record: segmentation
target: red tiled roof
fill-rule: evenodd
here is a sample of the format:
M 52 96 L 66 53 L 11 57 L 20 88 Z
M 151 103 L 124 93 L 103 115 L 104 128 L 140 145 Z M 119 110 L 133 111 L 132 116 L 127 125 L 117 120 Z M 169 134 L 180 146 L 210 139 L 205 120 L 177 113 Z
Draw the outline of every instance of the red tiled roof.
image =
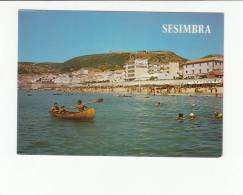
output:
M 202 58 L 198 59 L 190 60 L 184 63 L 183 65 L 192 64 L 205 62 L 212 61 L 223 61 L 223 58 L 221 57 L 210 57 L 206 58 Z

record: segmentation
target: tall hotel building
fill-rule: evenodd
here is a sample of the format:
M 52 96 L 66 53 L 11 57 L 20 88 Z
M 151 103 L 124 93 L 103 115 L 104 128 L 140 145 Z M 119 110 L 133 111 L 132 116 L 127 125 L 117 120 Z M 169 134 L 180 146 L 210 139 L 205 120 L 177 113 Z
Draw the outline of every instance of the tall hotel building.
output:
M 135 63 L 127 64 L 125 64 L 125 79 L 128 80 L 147 80 L 151 77 L 150 76 L 148 73 L 148 67 L 149 69 L 148 63 L 148 59 L 137 59 L 133 62 Z

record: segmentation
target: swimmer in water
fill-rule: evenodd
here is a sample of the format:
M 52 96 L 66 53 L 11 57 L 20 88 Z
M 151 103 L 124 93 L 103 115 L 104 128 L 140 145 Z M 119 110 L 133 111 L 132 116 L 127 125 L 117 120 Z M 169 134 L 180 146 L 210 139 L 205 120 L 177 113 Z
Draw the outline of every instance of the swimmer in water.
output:
M 183 121 L 185 118 L 184 119 L 184 114 L 183 113 L 179 113 L 176 119 L 179 121 Z
M 217 119 L 222 119 L 223 118 L 223 114 L 220 112 L 214 112 L 214 118 Z
M 196 118 L 195 114 L 194 113 L 190 113 L 189 116 L 189 120 L 195 120 Z

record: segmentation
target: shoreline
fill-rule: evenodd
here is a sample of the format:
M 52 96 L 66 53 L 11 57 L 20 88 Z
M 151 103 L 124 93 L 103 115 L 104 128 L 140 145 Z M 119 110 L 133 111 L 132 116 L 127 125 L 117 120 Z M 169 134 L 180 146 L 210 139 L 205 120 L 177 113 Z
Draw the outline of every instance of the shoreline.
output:
M 186 87 L 174 86 L 164 87 L 166 86 L 118 86 L 120 87 L 115 86 L 111 87 L 112 86 L 76 86 L 45 84 L 38 85 L 34 84 L 29 84 L 24 86 L 18 87 L 18 90 L 35 91 L 35 90 L 40 91 L 54 91 L 68 93 L 104 93 L 122 95 L 126 96 L 127 95 L 134 95 L 157 96 L 206 96 L 204 97 L 210 96 L 223 97 L 223 86 L 209 86 L 207 85 L 199 87 L 193 86 Z

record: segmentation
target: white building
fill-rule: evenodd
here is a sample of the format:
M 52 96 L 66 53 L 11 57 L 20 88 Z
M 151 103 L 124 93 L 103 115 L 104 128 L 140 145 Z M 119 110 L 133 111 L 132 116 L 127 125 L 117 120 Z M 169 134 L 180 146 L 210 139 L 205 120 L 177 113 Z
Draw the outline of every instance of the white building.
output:
M 154 64 L 150 64 L 149 67 L 149 73 L 150 75 L 158 80 L 160 80 L 175 79 L 179 77 L 179 63 L 175 62 L 171 62 L 167 64 L 160 64 L 162 65 Z
M 183 66 L 183 77 L 186 78 L 191 78 L 206 77 L 214 70 L 218 70 L 223 71 L 223 57 L 207 57 L 209 58 L 194 59 L 196 60 L 187 61 Z
M 116 71 L 112 73 L 109 80 L 111 81 L 109 82 L 120 82 L 125 80 L 125 72 L 123 71 Z
M 35 77 L 31 80 L 31 82 L 36 83 L 53 83 L 54 81 L 53 80 L 55 79 L 55 75 L 51 74 L 46 74 L 48 75 L 43 75 Z
M 149 74 L 153 74 L 160 73 L 161 69 L 161 65 L 159 64 L 149 64 L 148 69 L 149 67 L 148 72 Z
M 72 83 L 72 77 L 71 77 L 67 74 L 59 74 L 54 80 L 53 78 L 53 82 L 57 84 L 67 84 Z
M 175 79 L 179 77 L 179 71 L 180 73 L 179 67 L 179 63 L 177 62 L 169 62 L 168 64 L 162 65 L 161 69 L 161 73 L 158 79 L 162 80 L 165 79 Z
M 136 59 L 134 63 L 132 64 L 126 64 L 125 67 L 125 79 L 128 80 L 148 80 L 154 78 L 152 79 L 158 80 L 171 79 L 175 79 L 179 77 L 179 71 L 180 73 L 179 67 L 179 63 L 175 62 L 171 62 L 167 64 L 149 64 L 147 59 Z
M 159 73 L 159 75 L 157 77 L 158 80 L 171 80 L 175 78 L 171 75 L 172 74 L 165 72 L 161 72 L 163 73 Z
M 80 84 L 81 82 L 81 78 L 77 76 L 72 76 L 71 81 L 72 84 Z
M 95 73 L 92 78 L 88 79 L 91 81 L 98 82 L 106 82 L 110 81 L 110 78 L 112 74 L 110 71 L 105 72 Z
M 179 77 L 180 70 L 179 67 L 179 63 L 177 62 L 170 62 L 169 65 L 169 71 L 171 75 L 175 78 Z
M 80 69 L 77 71 L 72 72 L 72 75 L 88 75 L 89 71 L 86 69 Z
M 151 76 L 148 72 L 149 68 L 148 67 L 148 59 L 137 59 L 131 64 L 126 64 L 125 67 L 125 79 L 128 80 L 148 80 Z

